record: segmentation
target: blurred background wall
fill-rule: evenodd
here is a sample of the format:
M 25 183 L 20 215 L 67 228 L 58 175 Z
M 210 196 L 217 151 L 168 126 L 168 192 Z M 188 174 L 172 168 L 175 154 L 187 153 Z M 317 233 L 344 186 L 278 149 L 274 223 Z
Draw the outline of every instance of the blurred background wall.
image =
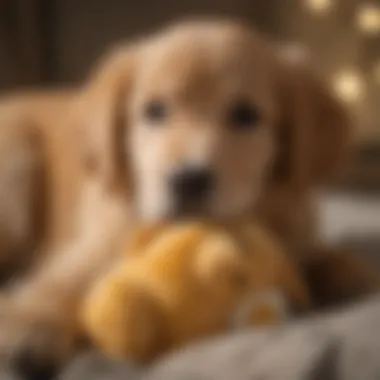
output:
M 165 23 L 180 18 L 202 15 L 217 15 L 239 17 L 256 25 L 258 29 L 279 41 L 292 43 L 301 53 L 305 52 L 311 55 L 316 68 L 324 75 L 334 90 L 348 105 L 357 121 L 357 140 L 361 153 L 362 166 L 358 172 L 363 176 L 366 171 L 371 173 L 371 182 L 380 182 L 380 0 L 173 0 L 0 0 L 0 89 L 6 91 L 10 89 L 70 83 L 74 83 L 82 79 L 95 60 L 111 45 L 121 40 L 129 39 L 155 29 Z

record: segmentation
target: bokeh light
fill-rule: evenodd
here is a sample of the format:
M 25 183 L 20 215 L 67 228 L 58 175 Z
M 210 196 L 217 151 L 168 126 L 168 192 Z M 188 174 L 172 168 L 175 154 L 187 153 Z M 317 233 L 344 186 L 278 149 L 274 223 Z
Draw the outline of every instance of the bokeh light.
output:
M 363 33 L 372 35 L 375 34 L 380 34 L 380 5 L 373 4 L 369 3 L 371 4 L 366 4 L 361 6 L 358 10 L 357 15 L 357 24 L 359 28 Z
M 333 4 L 333 0 L 304 0 L 306 8 L 314 13 L 326 13 L 332 9 Z
M 347 69 L 339 72 L 334 76 L 333 81 L 333 87 L 337 95 L 344 101 L 349 103 L 353 103 L 361 101 L 365 96 L 365 88 L 366 86 L 364 80 L 357 69 Z

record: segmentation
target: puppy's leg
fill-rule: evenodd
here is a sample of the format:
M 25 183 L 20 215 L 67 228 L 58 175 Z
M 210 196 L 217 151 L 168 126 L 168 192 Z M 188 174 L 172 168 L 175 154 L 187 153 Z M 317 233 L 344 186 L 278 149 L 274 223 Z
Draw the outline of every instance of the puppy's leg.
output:
M 370 261 L 351 252 L 344 249 L 317 250 L 303 263 L 306 279 L 310 288 L 314 301 L 321 307 L 335 306 L 342 303 L 354 301 L 358 299 L 380 291 L 380 268 L 374 263 L 371 265 Z
M 10 310 L 5 310 L 4 316 L 0 321 L 0 349 L 5 358 L 13 358 L 22 370 L 27 371 L 26 375 L 30 377 L 41 373 L 41 368 L 50 368 L 59 365 L 73 354 L 78 347 L 76 339 L 78 331 L 77 314 L 78 303 L 84 293 L 95 278 L 106 269 L 121 252 L 119 245 L 126 228 L 127 214 L 125 204 L 120 198 L 107 196 L 100 187 L 95 184 L 84 192 L 84 200 L 81 204 L 81 210 L 84 214 L 79 217 L 78 236 L 71 243 L 47 256 L 47 261 L 33 274 L 15 289 L 10 298 Z
M 1 118 L 0 123 L 0 282 L 5 283 L 9 278 L 13 277 L 32 264 L 43 234 L 45 218 L 44 193 L 46 187 L 43 153 L 38 136 L 32 135 L 32 131 L 25 126 L 10 122 L 4 125 Z

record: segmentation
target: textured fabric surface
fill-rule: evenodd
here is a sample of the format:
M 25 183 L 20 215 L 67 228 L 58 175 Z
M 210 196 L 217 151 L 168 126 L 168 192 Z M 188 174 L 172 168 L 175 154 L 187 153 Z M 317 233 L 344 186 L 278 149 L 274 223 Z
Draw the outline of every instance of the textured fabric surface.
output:
M 57 380 L 125 380 L 138 380 L 140 371 L 136 367 L 130 364 L 111 360 L 104 357 L 95 352 L 89 352 L 80 356 L 64 370 Z
M 95 354 L 89 354 L 79 358 L 65 371 L 59 380 L 213 380 L 370 380 L 380 380 L 380 296 L 373 299 L 327 315 L 315 317 L 286 326 L 258 332 L 247 332 L 227 337 L 216 338 L 212 341 L 186 348 L 161 360 L 150 368 L 140 370 L 129 365 L 110 361 Z
M 373 249 L 380 250 L 380 195 L 362 194 L 356 194 L 349 192 L 332 193 L 321 194 L 315 198 L 319 229 L 320 239 L 324 243 L 330 244 L 351 243 L 355 247 L 360 244 L 361 248 Z
M 315 318 L 289 326 L 258 333 L 248 333 L 214 341 L 197 347 L 190 348 L 163 361 L 148 371 L 142 379 L 147 380 L 268 380 L 376 380 L 380 379 L 380 297 L 332 315 Z

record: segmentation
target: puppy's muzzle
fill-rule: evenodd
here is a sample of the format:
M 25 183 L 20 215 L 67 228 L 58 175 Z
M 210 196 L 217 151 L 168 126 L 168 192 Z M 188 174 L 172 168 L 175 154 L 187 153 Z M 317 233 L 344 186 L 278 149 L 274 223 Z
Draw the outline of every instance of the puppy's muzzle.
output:
M 212 193 L 215 183 L 213 172 L 210 169 L 201 167 L 182 167 L 176 169 L 170 176 L 169 184 L 171 192 L 177 208 L 183 209 L 190 208 L 195 208 L 205 203 Z

